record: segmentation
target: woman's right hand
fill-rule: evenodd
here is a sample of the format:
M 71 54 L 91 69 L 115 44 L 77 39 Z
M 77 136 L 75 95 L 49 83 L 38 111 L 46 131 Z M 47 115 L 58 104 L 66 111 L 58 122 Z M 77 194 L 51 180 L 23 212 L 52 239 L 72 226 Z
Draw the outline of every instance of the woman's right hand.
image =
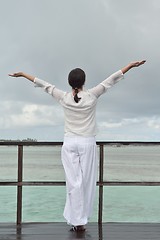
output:
M 34 82 L 35 77 L 31 75 L 21 72 L 15 72 L 17 73 L 8 74 L 9 76 L 14 77 L 23 77 L 33 82 Z

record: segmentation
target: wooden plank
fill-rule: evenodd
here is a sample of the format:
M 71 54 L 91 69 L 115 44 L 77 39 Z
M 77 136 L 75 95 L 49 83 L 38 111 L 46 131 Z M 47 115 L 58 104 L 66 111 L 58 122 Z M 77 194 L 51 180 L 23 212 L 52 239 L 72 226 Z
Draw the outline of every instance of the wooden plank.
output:
M 0 240 L 6 240 L 4 239 L 13 240 L 45 240 L 55 240 L 59 239 L 64 240 L 75 239 L 104 240 L 108 239 L 109 240 L 143 240 L 141 239 L 148 240 L 160 240 L 160 223 L 106 223 L 99 225 L 96 223 L 90 223 L 87 225 L 87 229 L 85 233 L 81 233 L 79 234 L 69 231 L 69 226 L 65 223 L 23 223 L 21 226 L 21 230 L 17 231 L 16 225 L 10 224 L 0 224 Z
M 110 224 L 106 224 L 105 227 L 105 231 L 103 231 L 103 238 L 105 239 L 116 240 L 142 240 L 140 239 L 149 240 L 156 240 L 160 239 L 160 225 L 159 223 L 155 224 L 145 223 L 112 223 Z

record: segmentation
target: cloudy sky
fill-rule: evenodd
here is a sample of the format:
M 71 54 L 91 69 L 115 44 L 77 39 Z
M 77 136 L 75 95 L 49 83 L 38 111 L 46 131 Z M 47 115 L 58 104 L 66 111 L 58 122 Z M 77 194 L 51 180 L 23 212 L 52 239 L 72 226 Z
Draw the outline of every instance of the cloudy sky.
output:
M 98 129 L 97 140 L 129 140 L 160 141 L 160 96 L 159 92 L 160 88 L 159 65 L 160 47 L 160 0 L 154 0 L 61 0 L 0 0 L 0 27 L 1 31 L 0 48 L 0 139 L 14 139 L 35 138 L 39 140 L 58 141 L 63 139 L 63 111 L 56 101 L 39 88 L 35 88 L 33 84 L 22 78 L 8 78 L 8 73 L 23 71 L 39 77 L 55 85 L 63 90 L 70 91 L 67 82 L 67 77 L 70 70 L 76 67 L 80 67 L 85 70 L 87 77 L 86 88 L 96 85 L 112 73 L 120 69 L 131 61 L 146 59 L 147 63 L 139 68 L 133 69 L 125 75 L 125 79 L 121 81 L 100 98 L 97 108 L 97 117 Z

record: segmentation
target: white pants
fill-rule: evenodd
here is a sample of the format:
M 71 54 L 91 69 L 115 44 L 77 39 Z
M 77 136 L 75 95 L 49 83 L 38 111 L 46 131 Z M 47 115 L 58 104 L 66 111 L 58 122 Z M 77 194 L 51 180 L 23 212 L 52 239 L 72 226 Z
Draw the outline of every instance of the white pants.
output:
M 93 207 L 94 200 L 96 188 L 97 172 L 97 149 L 96 144 L 95 137 L 85 137 L 75 136 L 73 137 L 65 137 L 64 142 L 62 148 L 62 161 L 65 172 L 66 180 L 66 202 L 64 212 L 64 217 L 68 223 L 75 226 L 88 224 L 88 219 L 91 215 Z

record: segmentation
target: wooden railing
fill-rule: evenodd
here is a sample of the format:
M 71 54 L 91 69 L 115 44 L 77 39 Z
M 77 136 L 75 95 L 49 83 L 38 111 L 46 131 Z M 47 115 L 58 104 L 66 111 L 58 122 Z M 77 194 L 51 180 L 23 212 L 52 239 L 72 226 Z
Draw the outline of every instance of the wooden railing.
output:
M 3 141 L 5 142 L 0 142 L 0 146 L 17 146 L 18 148 L 18 172 L 17 181 L 4 181 L 0 182 L 0 186 L 17 186 L 17 216 L 16 220 L 18 226 L 22 223 L 22 190 L 23 186 L 64 186 L 66 182 L 62 181 L 29 181 L 23 181 L 23 147 L 26 146 L 60 146 L 64 143 L 60 142 L 29 142 L 17 141 L 19 142 L 13 141 Z M 160 182 L 142 181 L 121 182 L 113 181 L 104 181 L 103 177 L 104 163 L 104 146 L 109 145 L 115 144 L 126 145 L 146 145 L 144 146 L 151 145 L 160 145 L 160 142 L 129 142 L 123 141 L 117 142 L 113 142 L 109 141 L 111 142 L 97 142 L 97 146 L 99 146 L 99 180 L 97 184 L 99 188 L 98 219 L 98 223 L 100 224 L 102 223 L 103 201 L 103 187 L 106 186 L 160 186 Z

